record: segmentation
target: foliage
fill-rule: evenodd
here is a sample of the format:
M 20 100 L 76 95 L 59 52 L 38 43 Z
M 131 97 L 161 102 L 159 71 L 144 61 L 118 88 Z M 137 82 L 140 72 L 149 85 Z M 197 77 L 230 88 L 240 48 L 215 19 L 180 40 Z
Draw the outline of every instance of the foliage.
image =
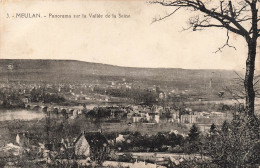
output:
M 87 166 L 79 164 L 75 161 L 71 162 L 67 161 L 68 162 L 64 161 L 66 162 L 61 162 L 55 161 L 57 162 L 54 162 L 50 164 L 47 165 L 48 168 L 64 168 L 62 167 L 69 168 L 92 168 L 95 166 L 89 165 Z
M 48 93 L 46 93 L 44 89 L 39 89 L 33 88 L 30 94 L 30 98 L 32 102 L 36 102 L 43 101 L 45 103 L 60 103 L 65 102 L 65 98 L 61 96 L 56 93 L 52 94 Z
M 197 127 L 194 123 L 190 129 L 188 136 L 188 141 L 186 145 L 187 149 L 186 149 L 187 151 L 185 152 L 190 153 L 195 153 L 199 152 L 201 144 L 200 139 L 200 132 L 198 127 Z
M 178 165 L 171 166 L 171 168 L 195 168 L 193 167 L 200 168 L 218 168 L 218 166 L 217 165 L 213 163 L 209 163 L 209 162 L 202 159 L 195 158 L 190 160 L 185 160 Z
M 172 133 L 162 133 L 160 132 L 155 135 L 142 135 L 138 132 L 134 132 L 136 133 L 130 133 L 127 137 L 126 135 L 125 141 L 119 142 L 115 144 L 115 148 L 118 150 L 123 151 L 144 152 L 148 152 L 159 151 L 164 152 L 167 150 L 172 152 L 174 151 L 183 152 L 182 147 L 184 143 L 184 137 L 181 135 L 176 134 Z M 178 148 L 173 148 L 176 147 Z
M 224 122 L 221 129 L 216 129 L 216 132 L 212 132 L 212 133 L 208 135 L 206 143 L 204 144 L 206 148 L 208 156 L 212 157 L 212 162 L 221 167 L 248 167 L 249 165 L 260 164 L 260 154 L 259 149 L 260 145 L 259 136 L 259 126 L 255 125 L 250 125 L 248 119 L 245 115 L 241 114 L 235 117 L 231 123 Z
M 97 146 L 93 146 L 92 148 L 91 146 L 91 160 L 95 161 L 95 163 L 96 161 L 98 165 L 102 165 L 102 164 L 105 160 L 106 158 L 107 160 L 110 151 L 107 151 L 109 150 L 105 147 L 101 148 Z
M 135 160 L 133 158 L 132 154 L 125 154 L 121 156 L 119 156 L 119 159 L 118 157 L 117 161 L 122 162 L 134 162 Z
M 156 102 L 156 100 L 158 97 L 158 95 L 154 92 L 148 91 L 150 90 L 140 89 L 131 89 L 131 90 L 123 88 L 101 88 L 96 86 L 94 89 L 94 92 L 96 92 L 100 94 L 106 94 L 115 97 L 121 97 L 134 99 L 135 101 L 140 103 L 141 102 L 147 105 L 150 105 Z
M 216 125 L 213 123 L 210 128 L 210 133 L 213 134 L 216 132 Z
M 189 134 L 189 140 L 190 142 L 195 141 L 197 141 L 199 137 L 200 132 L 199 131 L 198 127 L 194 124 L 193 123 L 192 127 L 191 127 L 188 136 Z

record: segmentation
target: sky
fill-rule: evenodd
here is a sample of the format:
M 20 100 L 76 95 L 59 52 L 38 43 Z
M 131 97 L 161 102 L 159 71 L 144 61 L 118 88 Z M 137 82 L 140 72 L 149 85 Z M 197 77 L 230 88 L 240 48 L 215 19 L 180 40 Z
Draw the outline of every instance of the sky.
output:
M 131 67 L 173 68 L 196 69 L 231 69 L 240 70 L 244 68 L 247 54 L 247 46 L 244 39 L 234 34 L 230 34 L 230 43 L 236 47 L 236 50 L 229 48 L 224 48 L 221 52 L 213 53 L 226 42 L 226 30 L 222 29 L 212 28 L 201 31 L 181 31 L 188 26 L 187 22 L 192 13 L 189 11 L 181 10 L 170 17 L 159 22 L 152 23 L 153 18 L 161 16 L 162 17 L 174 10 L 172 7 L 164 7 L 149 4 L 144 1 L 111 1 L 53 0 L 19 1 L 21 0 L 5 1 L 1 1 L 0 18 L 1 27 L 0 42 L 0 59 L 56 59 L 77 60 Z M 21 13 L 40 13 L 43 18 L 34 18 L 29 19 L 23 18 L 7 18 L 7 13 L 11 16 Z M 65 14 L 69 15 L 86 14 L 87 18 L 82 18 L 60 19 L 49 18 L 50 13 L 54 15 L 61 15 Z M 116 14 L 117 18 L 89 18 L 89 13 L 96 14 L 101 14 L 105 17 L 106 14 Z M 118 18 L 119 13 L 130 15 L 130 18 Z M 259 55 L 257 55 L 256 69 L 259 69 Z

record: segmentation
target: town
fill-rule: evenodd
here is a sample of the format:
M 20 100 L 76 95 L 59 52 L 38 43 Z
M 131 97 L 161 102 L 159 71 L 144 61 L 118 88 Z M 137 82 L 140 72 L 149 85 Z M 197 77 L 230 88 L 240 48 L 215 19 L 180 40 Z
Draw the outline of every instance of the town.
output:
M 201 158 L 202 154 L 198 146 L 194 148 L 194 144 L 200 142 L 217 129 L 231 121 L 235 115 L 244 109 L 243 103 L 238 103 L 222 90 L 215 92 L 211 100 L 201 96 L 201 90 L 198 94 L 192 87 L 180 88 L 163 87 L 155 84 L 149 85 L 142 81 L 129 79 L 125 77 L 106 80 L 107 78 L 81 82 L 35 82 L 5 79 L 0 84 L 1 97 L 0 102 L 1 108 L 5 111 L 0 115 L 1 129 L 1 164 L 8 166 L 27 166 L 32 167 L 33 165 L 54 167 L 65 166 L 93 167 L 98 166 L 109 167 L 169 167 L 178 165 L 193 158 Z M 18 111 L 36 118 L 20 119 Z M 214 90 L 211 78 L 206 89 Z M 204 153 L 202 159 L 208 159 Z M 213 93 L 207 91 L 211 97 Z M 194 135 L 194 140 L 190 140 Z
M 25 1 L 6 1 L 0 1 L 1 8 L 0 15 L 0 127 L 0 168 L 209 168 L 260 168 L 260 93 L 259 44 L 260 30 L 258 24 L 260 20 L 259 11 L 260 0 L 228 0 L 212 1 L 196 0 L 102 1 L 41 1 L 33 3 Z

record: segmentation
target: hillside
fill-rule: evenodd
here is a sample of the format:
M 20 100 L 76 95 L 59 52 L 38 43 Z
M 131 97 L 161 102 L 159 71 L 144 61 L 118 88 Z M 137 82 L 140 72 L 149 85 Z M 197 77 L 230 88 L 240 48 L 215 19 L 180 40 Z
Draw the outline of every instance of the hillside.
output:
M 169 81 L 184 80 L 182 81 L 191 80 L 209 80 L 207 79 L 224 80 L 231 79 L 236 77 L 236 75 L 233 71 L 223 70 L 189 70 L 185 69 L 163 68 L 135 68 L 115 66 L 103 64 L 78 61 L 70 60 L 32 60 L 20 59 L 22 60 L 0 59 L 0 70 L 1 80 L 5 80 L 7 77 L 10 80 L 22 80 L 43 81 L 56 80 L 54 81 L 67 80 L 85 80 L 91 77 L 99 76 L 118 77 L 127 77 L 141 79 L 145 79 L 157 81 Z M 12 65 L 13 69 L 8 68 L 8 65 Z

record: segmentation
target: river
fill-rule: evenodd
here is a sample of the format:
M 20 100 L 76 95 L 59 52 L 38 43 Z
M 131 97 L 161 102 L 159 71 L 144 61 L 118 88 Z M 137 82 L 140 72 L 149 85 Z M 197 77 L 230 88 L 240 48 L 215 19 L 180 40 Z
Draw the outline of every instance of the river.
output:
M 43 112 L 31 111 L 30 109 L 30 111 L 23 109 L 16 109 L 6 110 L 0 109 L 0 121 L 17 120 L 29 120 L 40 119 L 45 117 L 45 115 Z

